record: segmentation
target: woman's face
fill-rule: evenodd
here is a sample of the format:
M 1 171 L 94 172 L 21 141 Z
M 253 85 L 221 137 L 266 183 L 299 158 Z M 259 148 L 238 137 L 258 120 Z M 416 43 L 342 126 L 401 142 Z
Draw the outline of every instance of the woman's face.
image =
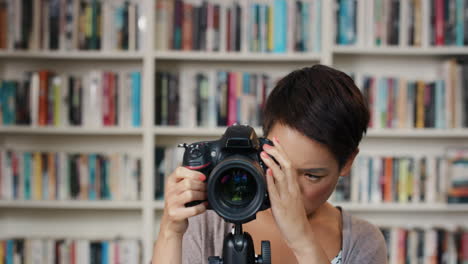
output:
M 328 148 L 316 141 L 310 139 L 294 129 L 278 123 L 273 126 L 268 135 L 270 141 L 273 137 L 277 137 L 292 164 L 292 166 L 296 171 L 297 179 L 302 193 L 302 197 L 306 210 L 308 216 L 316 211 L 323 203 L 327 201 L 334 189 L 339 176 L 344 176 L 348 174 L 355 155 L 354 154 L 340 171 L 338 163 Z

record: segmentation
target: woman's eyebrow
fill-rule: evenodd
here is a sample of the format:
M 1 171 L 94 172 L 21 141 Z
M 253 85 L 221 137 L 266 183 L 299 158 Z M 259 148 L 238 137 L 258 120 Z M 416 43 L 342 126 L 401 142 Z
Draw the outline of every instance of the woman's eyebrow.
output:
M 299 169 L 302 171 L 312 173 L 327 173 L 328 171 L 328 169 L 324 168 L 308 168 L 304 169 Z

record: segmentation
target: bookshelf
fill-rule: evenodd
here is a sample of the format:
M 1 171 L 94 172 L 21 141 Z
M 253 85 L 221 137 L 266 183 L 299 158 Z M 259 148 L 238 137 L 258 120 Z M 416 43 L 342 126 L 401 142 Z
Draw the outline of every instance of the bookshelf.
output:
M 57 135 L 110 135 L 133 136 L 143 136 L 143 130 L 140 128 L 109 127 L 107 128 L 90 128 L 62 127 L 44 127 L 38 126 L 34 127 L 18 126 L 8 126 L 0 128 L 0 134 L 28 134 Z
M 429 204 L 431 205 L 423 204 L 374 204 L 352 203 L 335 203 L 336 206 L 340 206 L 352 212 L 382 213 L 390 213 L 394 212 L 399 213 L 403 212 L 408 213 L 413 213 L 415 214 L 423 212 L 435 213 L 458 212 L 463 213 L 468 208 L 464 205 L 448 205 L 443 203 L 437 204 Z M 164 204 L 160 201 L 154 203 L 155 210 L 164 210 Z
M 9 208 L 34 209 L 61 209 L 94 210 L 142 210 L 142 203 L 139 201 L 83 201 L 71 200 L 49 201 L 31 201 L 19 200 L 17 201 L 0 201 L 0 208 L 8 209 Z
M 155 125 L 155 72 L 159 70 L 182 70 L 192 68 L 241 70 L 254 71 L 259 69 L 278 74 L 285 73 L 297 68 L 318 63 L 331 65 L 347 72 L 366 73 L 407 77 L 430 78 L 436 75 L 443 60 L 450 57 L 468 55 L 468 47 L 408 47 L 404 46 L 368 47 L 364 45 L 344 46 L 335 44 L 335 2 L 322 0 L 321 52 L 298 53 L 288 52 L 279 54 L 249 52 L 245 50 L 232 52 L 155 50 L 156 28 L 155 0 L 143 0 L 142 4 L 145 18 L 144 45 L 138 51 L 93 51 L 83 50 L 63 51 L 24 51 L 0 50 L 0 78 L 20 78 L 23 70 L 35 71 L 45 68 L 58 72 L 71 72 L 83 74 L 92 69 L 99 70 L 140 71 L 142 75 L 141 105 L 142 121 L 140 127 L 78 127 L 64 126 L 60 127 L 40 126 L 0 126 L 0 147 L 23 150 L 34 149 L 45 151 L 103 152 L 111 153 L 116 151 L 138 153 L 142 158 L 141 183 L 141 200 L 134 201 L 46 201 L 0 200 L 0 232 L 2 236 L 83 237 L 94 239 L 114 238 L 118 236 L 141 239 L 143 246 L 143 263 L 147 263 L 151 258 L 154 240 L 157 235 L 164 202 L 154 200 L 155 172 L 155 146 L 174 146 L 179 143 L 203 139 L 212 140 L 217 138 L 224 132 L 226 127 L 201 128 Z M 411 204 L 387 203 L 363 203 L 341 202 L 336 204 L 353 213 L 379 225 L 410 227 L 437 224 L 444 226 L 464 225 L 468 216 L 468 204 L 429 203 Z M 367 154 L 406 155 L 417 153 L 439 154 L 448 146 L 468 145 L 468 128 L 448 129 L 409 129 L 370 129 L 362 144 L 361 153 Z M 261 134 L 261 127 L 256 127 L 257 134 Z M 359 10 L 366 7 L 361 3 Z
M 370 139 L 375 138 L 457 138 L 466 139 L 468 134 L 468 129 L 453 129 L 449 130 L 443 129 L 426 129 L 370 129 L 365 137 Z M 220 135 L 225 131 L 227 127 L 205 128 L 181 128 L 172 126 L 156 126 L 154 130 L 155 135 L 164 136 L 207 136 L 205 137 L 212 136 L 216 137 Z M 262 131 L 261 127 L 254 127 L 255 130 L 258 135 L 262 135 Z
M 333 53 L 338 55 L 339 54 L 346 55 L 344 54 L 359 55 L 386 55 L 388 56 L 401 55 L 414 57 L 419 56 L 459 56 L 468 55 L 468 47 L 429 47 L 425 48 L 417 47 L 405 47 L 401 46 L 385 47 L 360 47 L 340 46 L 338 45 L 333 47 Z
M 81 60 L 130 60 L 141 61 L 144 55 L 142 52 L 128 51 L 124 52 L 112 51 L 113 52 L 105 51 L 0 51 L 0 58 L 5 59 L 18 59 L 22 58 L 31 59 L 41 59 L 64 60 L 68 59 Z
M 204 52 L 188 52 L 184 51 L 180 52 L 172 51 L 155 51 L 155 58 L 160 60 L 175 61 L 206 61 L 239 62 L 318 62 L 322 60 L 322 55 L 319 53 L 312 53 L 305 56 L 301 54 L 263 54 L 231 52 L 224 53 Z

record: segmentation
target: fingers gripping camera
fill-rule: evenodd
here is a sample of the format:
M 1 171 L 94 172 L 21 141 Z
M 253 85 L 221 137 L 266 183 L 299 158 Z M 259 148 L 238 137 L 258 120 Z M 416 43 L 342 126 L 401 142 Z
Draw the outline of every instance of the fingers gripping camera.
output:
M 234 125 L 227 128 L 224 134 L 219 140 L 211 141 L 197 142 L 190 144 L 182 144 L 178 146 L 186 148 L 185 149 L 182 165 L 192 170 L 196 170 L 201 172 L 207 176 L 206 180 L 209 208 L 214 210 L 227 221 L 233 223 L 245 223 L 255 219 L 256 212 L 270 208 L 265 175 L 267 167 L 261 160 L 260 155 L 264 144 L 274 145 L 271 141 L 265 138 L 258 138 L 253 128 L 246 125 Z M 200 203 L 203 201 L 196 201 L 185 205 L 192 206 Z

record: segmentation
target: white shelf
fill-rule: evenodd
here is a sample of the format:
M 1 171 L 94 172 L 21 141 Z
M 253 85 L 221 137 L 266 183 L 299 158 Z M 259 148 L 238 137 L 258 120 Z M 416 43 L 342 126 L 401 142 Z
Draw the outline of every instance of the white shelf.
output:
M 468 138 L 468 129 L 434 129 L 431 128 L 427 129 L 370 129 L 366 137 L 371 138 L 432 138 Z
M 468 129 L 370 129 L 365 137 L 369 138 L 468 138 Z M 157 135 L 172 136 L 221 136 L 225 131 L 227 127 L 205 128 L 188 128 L 172 126 L 156 126 L 153 132 Z M 255 128 L 257 135 L 262 135 L 262 129 L 260 126 Z
M 222 52 L 207 52 L 185 51 L 156 51 L 154 57 L 159 60 L 172 60 L 195 61 L 227 61 L 266 62 L 317 62 L 321 60 L 321 53 L 293 53 L 295 54 L 288 53 L 284 54 L 266 53 L 253 53 L 231 52 L 226 53 Z
M 0 134 L 26 134 L 79 135 L 131 135 L 140 136 L 144 133 L 142 128 L 131 128 L 110 127 L 94 128 L 72 127 L 67 127 L 37 126 L 33 127 L 29 126 L 0 126 Z M 365 137 L 372 138 L 468 138 L 468 129 L 462 129 L 370 129 Z M 188 128 L 172 126 L 155 126 L 154 131 L 155 135 L 174 136 L 221 136 L 225 131 L 227 127 L 205 128 Z M 262 127 L 255 127 L 257 135 L 262 135 Z
M 24 209 L 69 209 L 104 210 L 113 210 L 117 209 L 134 210 L 138 210 L 142 209 L 142 201 L 80 201 L 76 200 L 60 201 L 37 201 L 15 200 L 0 200 L 0 208 L 5 209 L 5 208 Z
M 345 64 L 358 72 L 363 68 L 377 69 L 381 72 L 390 72 L 395 68 L 410 69 L 411 76 L 415 72 L 425 72 L 433 67 L 420 68 L 420 64 L 437 64 L 445 56 L 468 55 L 468 47 L 429 47 L 425 48 L 405 47 L 354 47 L 334 45 L 334 6 L 332 1 L 324 1 L 324 18 L 321 30 L 323 34 L 322 53 L 287 53 L 283 54 L 267 53 L 175 51 L 153 51 L 155 36 L 154 0 L 144 0 L 147 28 L 145 34 L 145 49 L 140 51 L 22 51 L 0 50 L 0 64 L 6 64 L 10 74 L 48 65 L 58 67 L 83 68 L 83 71 L 111 65 L 121 69 L 140 67 L 142 72 L 142 128 L 102 127 L 104 128 L 0 126 L 0 140 L 9 145 L 48 146 L 49 142 L 66 142 L 75 137 L 73 149 L 83 146 L 83 151 L 88 152 L 88 147 L 104 149 L 123 148 L 137 148 L 142 155 L 142 201 L 12 201 L 0 200 L 0 211 L 4 217 L 0 218 L 0 231 L 49 232 L 41 226 L 48 227 L 57 234 L 67 233 L 71 225 L 76 233 L 88 232 L 99 236 L 111 234 L 118 230 L 128 235 L 137 235 L 142 239 L 144 247 L 144 264 L 151 261 L 154 239 L 164 206 L 164 201 L 154 201 L 154 145 L 172 145 L 186 141 L 190 138 L 205 137 L 219 138 L 225 131 L 227 127 L 207 128 L 190 128 L 163 126 L 154 126 L 154 96 L 155 72 L 179 64 L 189 64 L 201 67 L 223 65 L 247 66 L 265 71 L 275 68 L 298 67 L 303 64 L 321 63 L 335 67 Z M 415 225 L 426 222 L 437 223 L 464 223 L 468 213 L 468 204 L 372 204 L 336 203 L 354 214 L 380 223 L 405 224 L 412 221 Z M 370 129 L 366 137 L 374 140 L 365 147 L 373 146 L 376 152 L 385 151 L 391 152 L 395 149 L 423 152 L 437 153 L 449 143 L 468 143 L 468 129 L 447 130 L 425 129 L 412 130 Z M 259 136 L 263 135 L 261 127 L 256 127 L 256 131 Z M 21 137 L 14 137 L 9 135 L 30 135 Z M 115 140 L 101 140 L 107 136 Z M 38 140 L 36 135 L 47 135 Z M 58 144 L 68 148 L 72 148 L 66 144 Z M 20 226 L 11 224 L 20 221 Z
M 110 127 L 94 128 L 72 127 L 67 127 L 37 126 L 33 127 L 29 126 L 0 126 L 0 134 L 43 134 L 60 135 L 58 134 L 67 135 L 132 135 L 141 136 L 143 132 L 142 128 L 130 128 Z
M 397 46 L 377 47 L 369 47 L 347 46 L 340 46 L 338 45 L 333 48 L 332 52 L 336 54 L 342 54 L 365 55 L 394 55 L 427 56 L 443 56 L 464 55 L 468 55 L 468 47 L 459 47 L 455 46 L 451 47 L 429 47 L 425 48 L 419 47 L 401 47 Z
M 170 126 L 156 126 L 153 132 L 157 135 L 172 136 L 216 136 L 220 137 L 225 131 L 227 127 L 205 128 L 189 128 Z M 262 135 L 262 129 L 258 127 L 259 128 L 255 128 L 257 135 Z
M 403 213 L 401 212 L 410 213 L 419 213 L 423 212 L 430 213 L 460 212 L 468 212 L 468 204 L 444 204 L 440 203 L 436 204 L 409 204 L 384 203 L 374 204 L 342 203 L 338 203 L 332 202 L 333 205 L 342 207 L 344 209 L 351 212 L 394 212 Z M 164 201 L 155 201 L 153 205 L 155 210 L 164 210 Z
M 154 209 L 157 210 L 163 210 L 164 208 L 164 201 L 162 200 L 158 201 L 155 201 L 153 204 Z
M 0 51 L 0 58 L 15 58 L 38 59 L 74 59 L 97 60 L 101 59 L 108 60 L 142 60 L 144 56 L 142 52 L 130 51 Z
M 424 203 L 416 204 L 407 203 L 409 204 L 385 203 L 370 203 L 366 204 L 348 203 L 336 203 L 332 202 L 332 204 L 336 206 L 340 206 L 344 209 L 353 212 L 384 212 L 415 213 L 428 212 L 435 213 L 458 212 L 463 212 L 463 213 L 468 211 L 468 204 L 446 204 L 442 203 L 428 204 Z

